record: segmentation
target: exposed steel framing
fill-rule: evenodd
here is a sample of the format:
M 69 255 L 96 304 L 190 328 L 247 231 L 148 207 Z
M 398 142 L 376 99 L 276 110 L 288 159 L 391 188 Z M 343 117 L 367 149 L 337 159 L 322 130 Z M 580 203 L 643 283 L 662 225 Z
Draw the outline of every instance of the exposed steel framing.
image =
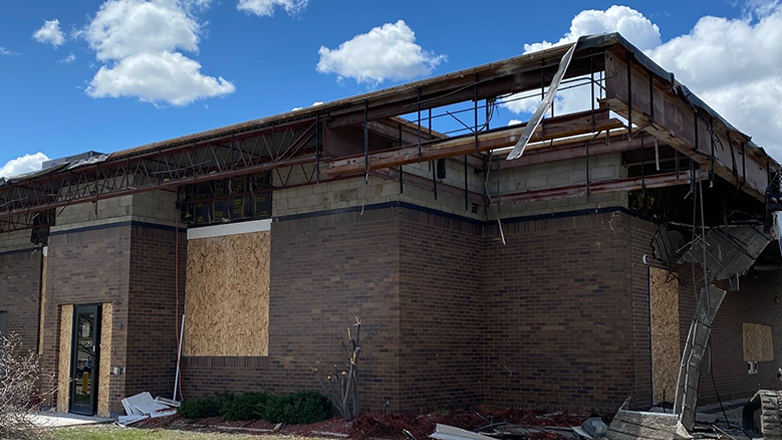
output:
M 470 167 L 488 172 L 497 168 L 486 153 L 514 145 L 525 126 L 489 128 L 490 113 L 497 100 L 523 92 L 541 92 L 554 75 L 567 46 L 548 50 L 305 109 L 112 154 L 104 161 L 54 170 L 0 184 L 0 233 L 42 225 L 39 213 L 72 205 L 149 191 L 267 171 L 274 174 L 274 189 L 303 185 L 356 176 L 373 174 L 413 185 L 464 197 L 466 210 L 471 203 L 486 203 L 487 194 L 477 194 L 465 188 L 454 188 L 438 182 L 433 168 L 431 180 L 402 171 L 403 165 L 442 159 L 458 160 L 465 166 L 465 176 Z M 690 110 L 675 90 L 680 84 L 631 60 L 644 56 L 616 34 L 581 39 L 565 78 L 571 80 L 584 78 L 602 106 L 581 113 L 550 116 L 533 135 L 531 144 L 521 158 L 498 165 L 505 168 L 643 148 L 638 132 L 650 134 L 710 171 L 710 178 L 717 174 L 753 195 L 763 194 L 768 178 L 759 175 L 777 172 L 780 166 L 758 148 L 750 146 L 745 136 L 712 116 L 701 106 Z M 474 122 L 467 123 L 457 118 L 467 132 L 451 137 L 440 133 L 430 134 L 432 109 L 461 104 L 474 113 Z M 586 194 L 636 188 L 636 179 L 591 184 L 587 178 Z M 641 186 L 681 184 L 678 171 L 673 178 L 669 175 L 642 177 Z M 683 133 L 675 123 L 690 114 L 695 121 L 695 133 Z M 582 193 L 580 188 L 552 188 L 549 195 Z M 503 195 L 503 204 L 534 197 L 529 195 Z M 485 109 L 486 123 L 479 125 L 478 110 Z M 627 119 L 627 123 L 611 117 L 609 109 Z M 297 168 L 305 178 L 290 182 Z M 327 140 L 341 143 L 336 150 L 323 143 Z M 385 140 L 384 146 L 370 145 L 370 139 Z M 415 121 L 404 120 L 403 115 L 419 114 Z M 446 107 L 444 114 L 455 117 Z

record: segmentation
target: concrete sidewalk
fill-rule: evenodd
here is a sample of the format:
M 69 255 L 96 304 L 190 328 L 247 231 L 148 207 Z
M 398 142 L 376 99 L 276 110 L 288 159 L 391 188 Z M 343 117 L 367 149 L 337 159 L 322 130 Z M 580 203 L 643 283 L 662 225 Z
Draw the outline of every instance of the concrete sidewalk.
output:
M 34 424 L 42 428 L 58 428 L 74 426 L 79 426 L 101 424 L 113 422 L 114 420 L 110 418 L 93 417 L 83 416 L 72 414 L 62 414 L 50 412 L 42 412 L 31 415 Z

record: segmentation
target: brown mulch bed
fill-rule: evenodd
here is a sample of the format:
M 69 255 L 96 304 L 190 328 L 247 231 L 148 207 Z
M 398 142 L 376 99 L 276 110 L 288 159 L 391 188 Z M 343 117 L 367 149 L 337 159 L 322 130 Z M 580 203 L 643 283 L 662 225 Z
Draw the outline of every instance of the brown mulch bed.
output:
M 349 433 L 352 438 L 358 440 L 367 440 L 375 438 L 390 439 L 395 440 L 405 438 L 401 431 L 406 428 L 417 440 L 425 440 L 434 430 L 436 424 L 444 424 L 472 431 L 488 425 L 487 420 L 492 423 L 505 422 L 530 426 L 550 426 L 567 427 L 578 426 L 585 420 L 587 416 L 571 415 L 567 413 L 545 414 L 539 411 L 508 409 L 496 409 L 480 406 L 473 410 L 457 410 L 442 414 L 432 414 L 415 417 L 398 414 L 391 415 L 375 414 L 362 414 L 352 425 Z
M 287 425 L 274 434 L 301 437 L 327 437 L 324 433 L 348 434 L 354 440 L 369 440 L 373 439 L 396 440 L 406 439 L 401 430 L 406 429 L 418 440 L 428 440 L 428 435 L 434 431 L 436 424 L 445 424 L 472 431 L 492 423 L 504 422 L 528 426 L 547 426 L 568 427 L 579 426 L 587 417 L 565 413 L 546 414 L 540 411 L 509 409 L 502 409 L 480 406 L 472 410 L 460 410 L 417 416 L 412 416 L 401 414 L 362 414 L 353 422 L 349 423 L 338 417 L 312 424 L 302 425 Z M 163 428 L 204 432 L 219 430 L 223 432 L 233 427 L 238 432 L 257 434 L 267 430 L 270 434 L 276 424 L 261 420 L 249 422 L 235 421 L 222 421 L 220 417 L 190 420 L 175 415 L 168 417 L 143 420 L 133 426 L 141 428 Z M 557 437 L 544 432 L 530 436 L 531 440 L 553 440 Z M 255 432 L 248 432 L 247 429 L 260 430 Z

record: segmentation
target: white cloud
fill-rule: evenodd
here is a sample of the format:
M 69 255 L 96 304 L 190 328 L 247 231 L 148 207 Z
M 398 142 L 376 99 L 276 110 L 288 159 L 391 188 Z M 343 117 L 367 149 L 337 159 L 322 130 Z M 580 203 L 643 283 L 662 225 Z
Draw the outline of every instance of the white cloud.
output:
M 45 20 L 43 26 L 34 32 L 33 37 L 39 42 L 52 44 L 55 48 L 65 43 L 65 36 L 60 28 L 58 18 L 53 20 Z
M 583 10 L 572 19 L 570 29 L 557 43 L 543 42 L 524 45 L 525 53 L 537 51 L 553 46 L 574 42 L 579 36 L 612 32 L 619 32 L 632 43 L 642 50 L 650 49 L 659 45 L 661 41 L 659 27 L 639 12 L 626 6 L 620 6 L 614 5 L 604 11 L 600 10 Z
M 46 155 L 40 152 L 32 154 L 26 154 L 23 156 L 8 161 L 4 166 L 0 167 L 0 177 L 6 177 L 6 178 L 40 170 L 42 166 L 42 162 L 50 159 Z
M 510 119 L 507 125 L 510 126 L 516 125 L 523 124 L 523 121 L 516 119 Z
M 177 106 L 186 105 L 203 98 L 228 94 L 235 91 L 234 85 L 221 77 L 204 76 L 200 72 L 201 64 L 176 52 L 161 52 L 157 53 L 142 53 L 124 58 L 111 67 L 104 66 L 100 68 L 87 88 L 86 93 L 94 98 L 113 97 L 135 97 L 144 102 L 165 102 Z
M 322 73 L 333 73 L 343 77 L 353 78 L 358 82 L 379 83 L 385 80 L 406 80 L 430 74 L 435 67 L 446 60 L 446 56 L 423 50 L 421 46 L 415 43 L 415 33 L 402 19 L 394 23 L 388 23 L 372 29 L 367 34 L 360 34 L 349 40 L 344 42 L 336 49 L 321 47 L 319 51 L 320 59 L 317 65 L 317 70 Z
M 779 104 L 782 100 L 782 7 L 775 4 L 773 10 L 756 22 L 745 19 L 732 20 L 715 17 L 704 17 L 700 19 L 690 33 L 675 38 L 647 53 L 665 68 L 674 72 L 677 78 L 739 129 L 749 135 L 778 159 L 782 159 L 782 109 Z
M 613 6 L 605 11 L 583 11 L 573 19 L 570 29 L 557 44 L 572 43 L 579 35 L 617 31 L 665 68 L 675 73 L 676 77 L 735 126 L 749 135 L 759 144 L 765 146 L 772 155 L 782 159 L 782 100 L 782 7 L 777 0 L 749 0 L 745 8 L 745 16 L 739 20 L 707 16 L 700 19 L 689 33 L 661 43 L 659 28 L 640 13 L 627 7 Z M 557 92 L 555 112 L 584 110 L 590 107 L 590 88 L 586 86 Z M 540 97 L 500 104 L 515 113 L 530 113 L 540 104 Z M 525 44 L 525 52 L 550 47 L 553 43 Z M 510 100 L 519 95 L 506 98 Z
M 69 64 L 75 61 L 76 60 L 76 56 L 72 52 L 62 59 L 58 61 L 58 63 L 63 64 Z
M 233 84 L 221 77 L 208 76 L 201 73 L 201 64 L 177 51 L 181 50 L 197 54 L 203 26 L 193 14 L 194 10 L 202 10 L 208 7 L 212 0 L 107 0 L 100 7 L 94 18 L 80 33 L 96 53 L 96 58 L 104 63 L 86 88 L 87 95 L 97 98 L 110 97 L 134 97 L 144 102 L 186 105 L 200 99 L 233 93 L 236 89 Z
M 237 9 L 260 16 L 272 16 L 276 7 L 282 8 L 290 15 L 294 15 L 304 9 L 308 5 L 308 0 L 239 0 L 237 7 Z
M 130 55 L 146 52 L 150 53 L 180 49 L 197 53 L 198 47 L 200 27 L 197 21 L 177 2 L 161 0 L 146 1 L 142 0 L 110 0 L 102 4 L 94 19 L 90 22 L 83 35 L 92 48 L 97 52 L 97 59 L 103 61 L 120 59 Z
M 746 0 L 743 9 L 745 15 L 745 19 L 751 19 L 754 17 L 762 18 L 773 13 L 776 8 L 780 5 L 780 0 Z
M 0 46 L 0 55 L 11 56 L 19 55 L 19 53 L 6 48 L 2 46 Z

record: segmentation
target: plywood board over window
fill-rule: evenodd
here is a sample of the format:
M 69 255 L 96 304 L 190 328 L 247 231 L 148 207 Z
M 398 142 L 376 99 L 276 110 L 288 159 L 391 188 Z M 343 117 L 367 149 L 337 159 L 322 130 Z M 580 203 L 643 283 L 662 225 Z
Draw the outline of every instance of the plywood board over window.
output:
M 268 351 L 269 289 L 270 255 L 270 231 L 241 234 L 188 240 L 188 255 L 186 283 L 184 356 L 266 356 Z
M 753 361 L 771 361 L 774 359 L 773 352 L 773 344 L 772 327 L 768 325 L 755 324 L 751 323 L 743 323 L 743 344 L 744 360 L 748 362 Z
M 102 307 L 101 317 L 102 315 L 100 342 L 100 349 L 98 387 L 98 396 L 97 415 L 101 417 L 110 417 L 109 403 L 110 395 L 112 342 L 113 310 L 113 303 L 104 303 Z
M 652 374 L 654 397 L 654 402 L 660 402 L 664 400 L 672 401 L 676 388 L 681 358 L 679 334 L 679 284 L 677 279 L 670 276 L 669 271 L 652 267 L 649 272 L 652 361 Z
M 71 350 L 73 323 L 73 305 L 62 305 L 60 308 L 60 324 L 59 347 L 58 381 L 57 402 L 57 412 L 66 414 L 69 410 L 69 402 L 71 369 Z

